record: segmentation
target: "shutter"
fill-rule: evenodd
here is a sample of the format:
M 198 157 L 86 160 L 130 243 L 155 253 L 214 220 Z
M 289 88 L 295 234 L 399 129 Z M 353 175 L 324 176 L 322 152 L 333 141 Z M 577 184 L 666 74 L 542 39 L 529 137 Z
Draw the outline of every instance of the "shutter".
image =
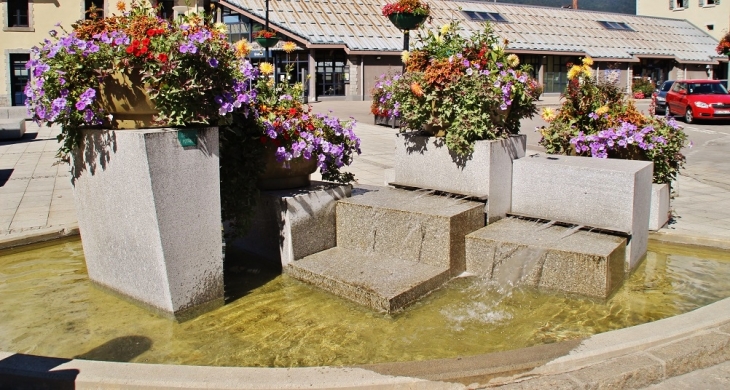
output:
M 674 9 L 674 0 L 669 0 L 669 9 L 672 10 Z
M 699 0 L 699 6 L 702 7 L 705 5 L 704 2 L 704 0 Z
M 720 5 L 720 0 L 715 0 L 714 4 L 716 5 Z
M 684 0 L 684 4 L 683 7 L 684 9 L 688 9 L 690 4 L 690 0 Z

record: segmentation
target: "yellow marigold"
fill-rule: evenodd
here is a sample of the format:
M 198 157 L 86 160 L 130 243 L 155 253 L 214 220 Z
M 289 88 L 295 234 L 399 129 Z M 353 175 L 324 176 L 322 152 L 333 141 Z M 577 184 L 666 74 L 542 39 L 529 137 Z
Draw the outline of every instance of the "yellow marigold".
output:
M 548 122 L 550 122 L 556 118 L 556 114 L 554 110 L 552 108 L 546 107 L 544 107 L 541 114 L 542 119 Z
M 287 53 L 292 53 L 295 49 L 296 51 L 297 46 L 294 42 L 290 41 L 286 41 L 288 42 L 284 42 L 282 46 L 283 50 Z
M 596 109 L 595 113 L 599 115 L 602 115 L 607 113 L 609 109 L 609 107 L 605 105 L 601 107 L 597 109 Z
M 593 65 L 593 61 L 591 57 L 587 56 L 582 59 L 582 64 L 589 67 Z
M 124 1 L 119 1 L 116 3 L 116 7 L 118 11 L 123 12 L 126 10 L 126 5 Z
M 259 66 L 260 70 L 262 74 L 267 75 L 273 74 L 274 70 L 274 68 L 273 64 L 266 62 L 262 62 Z
M 410 52 L 406 50 L 404 50 L 401 54 L 401 59 L 404 64 L 407 64 L 409 59 L 410 59 Z
M 571 80 L 580 75 L 583 69 L 581 66 L 575 65 L 571 67 L 571 68 L 568 72 L 567 77 L 570 81 Z
M 419 83 L 415 82 L 413 82 L 410 87 L 411 90 L 413 94 L 419 97 L 423 96 L 424 94 L 423 90 Z
M 227 28 L 226 24 L 218 22 L 214 24 L 213 29 L 218 32 L 222 33 L 226 33 L 227 32 Z
M 512 68 L 516 68 L 519 64 L 520 63 L 519 58 L 516 54 L 509 54 L 506 59 L 508 66 Z
M 238 57 L 245 57 L 249 54 L 251 49 L 249 44 L 247 40 L 243 39 L 235 43 L 234 48 L 235 46 L 235 52 Z
M 441 27 L 440 31 L 441 35 L 444 35 L 449 32 L 450 28 L 450 24 L 445 24 Z

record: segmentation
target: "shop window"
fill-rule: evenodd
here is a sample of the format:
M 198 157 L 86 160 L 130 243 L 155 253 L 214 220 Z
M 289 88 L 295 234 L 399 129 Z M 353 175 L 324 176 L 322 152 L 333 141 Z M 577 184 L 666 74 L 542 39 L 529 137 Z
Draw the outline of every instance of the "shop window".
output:
M 330 51 L 316 55 L 316 96 L 345 96 L 345 87 L 346 77 L 345 73 L 346 59 L 344 52 L 338 51 Z
M 26 97 L 24 93 L 25 87 L 29 80 L 29 71 L 26 67 L 26 63 L 30 60 L 29 54 L 10 54 L 9 58 L 10 62 L 10 68 L 11 76 L 10 80 L 11 94 L 11 105 L 16 106 L 20 106 L 24 105 Z
M 102 18 L 104 15 L 104 0 L 85 0 L 85 6 L 84 11 L 85 15 L 85 19 L 90 19 L 93 17 L 91 10 L 93 6 L 95 10 L 95 14 L 97 18 Z
M 222 6 L 222 20 L 226 25 L 227 29 L 228 39 L 231 42 L 236 42 L 242 39 L 249 41 L 251 40 L 250 32 L 251 30 L 251 24 L 248 18 L 229 9 Z
M 7 27 L 29 27 L 29 0 L 7 0 Z

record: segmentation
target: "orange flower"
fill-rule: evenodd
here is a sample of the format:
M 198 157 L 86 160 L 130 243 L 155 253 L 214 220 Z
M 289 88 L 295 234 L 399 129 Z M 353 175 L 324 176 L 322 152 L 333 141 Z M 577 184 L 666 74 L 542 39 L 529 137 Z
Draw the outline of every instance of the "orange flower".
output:
M 119 1 L 116 3 L 116 7 L 118 11 L 123 12 L 126 10 L 126 5 L 124 1 Z
M 422 97 L 424 94 L 422 87 L 417 82 L 413 82 L 410 87 L 413 94 L 419 97 Z

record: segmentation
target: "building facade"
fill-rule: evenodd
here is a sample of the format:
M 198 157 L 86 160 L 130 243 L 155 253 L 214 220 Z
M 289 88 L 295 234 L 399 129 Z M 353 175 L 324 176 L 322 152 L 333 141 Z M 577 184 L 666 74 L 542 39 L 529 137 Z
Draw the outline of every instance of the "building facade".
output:
M 666 0 L 662 1 L 652 0 L 636 0 L 636 7 L 637 15 L 651 16 L 667 18 L 683 19 L 688 21 L 698 28 L 704 31 L 719 41 L 730 29 L 730 0 Z
M 435 29 L 453 20 L 458 20 L 466 33 L 483 29 L 484 23 L 491 22 L 495 33 L 509 42 L 508 51 L 519 55 L 521 62 L 532 65 L 533 75 L 543 85 L 545 93 L 561 93 L 567 84 L 568 65 L 580 61 L 581 57 L 592 56 L 597 77 L 615 78 L 628 93 L 635 78 L 644 78 L 656 83 L 669 79 L 702 78 L 727 78 L 727 57 L 718 56 L 714 51 L 718 40 L 699 27 L 685 20 L 669 18 L 486 2 L 431 0 L 432 17 L 423 28 Z M 383 74 L 400 72 L 402 68 L 400 57 L 404 45 L 403 34 L 381 15 L 382 0 L 164 0 L 152 0 L 152 5 L 159 5 L 161 17 L 172 17 L 179 12 L 213 10 L 216 20 L 226 24 L 231 43 L 243 39 L 252 42 L 251 62 L 271 61 L 275 64 L 277 81 L 303 81 L 308 100 L 369 100 L 376 81 Z M 116 12 L 116 1 L 91 0 L 48 1 L 44 0 L 0 0 L 3 25 L 0 37 L 0 51 L 3 55 L 0 67 L 0 105 L 23 105 L 23 90 L 29 74 L 25 67 L 31 48 L 43 41 L 58 23 L 68 28 L 77 20 L 86 16 L 85 11 L 93 3 L 106 14 Z M 267 6 L 270 26 L 283 40 L 268 53 L 254 42 L 252 35 L 266 24 Z M 295 42 L 299 48 L 290 54 L 281 49 L 283 41 Z M 713 5 L 719 12 L 729 1 Z

